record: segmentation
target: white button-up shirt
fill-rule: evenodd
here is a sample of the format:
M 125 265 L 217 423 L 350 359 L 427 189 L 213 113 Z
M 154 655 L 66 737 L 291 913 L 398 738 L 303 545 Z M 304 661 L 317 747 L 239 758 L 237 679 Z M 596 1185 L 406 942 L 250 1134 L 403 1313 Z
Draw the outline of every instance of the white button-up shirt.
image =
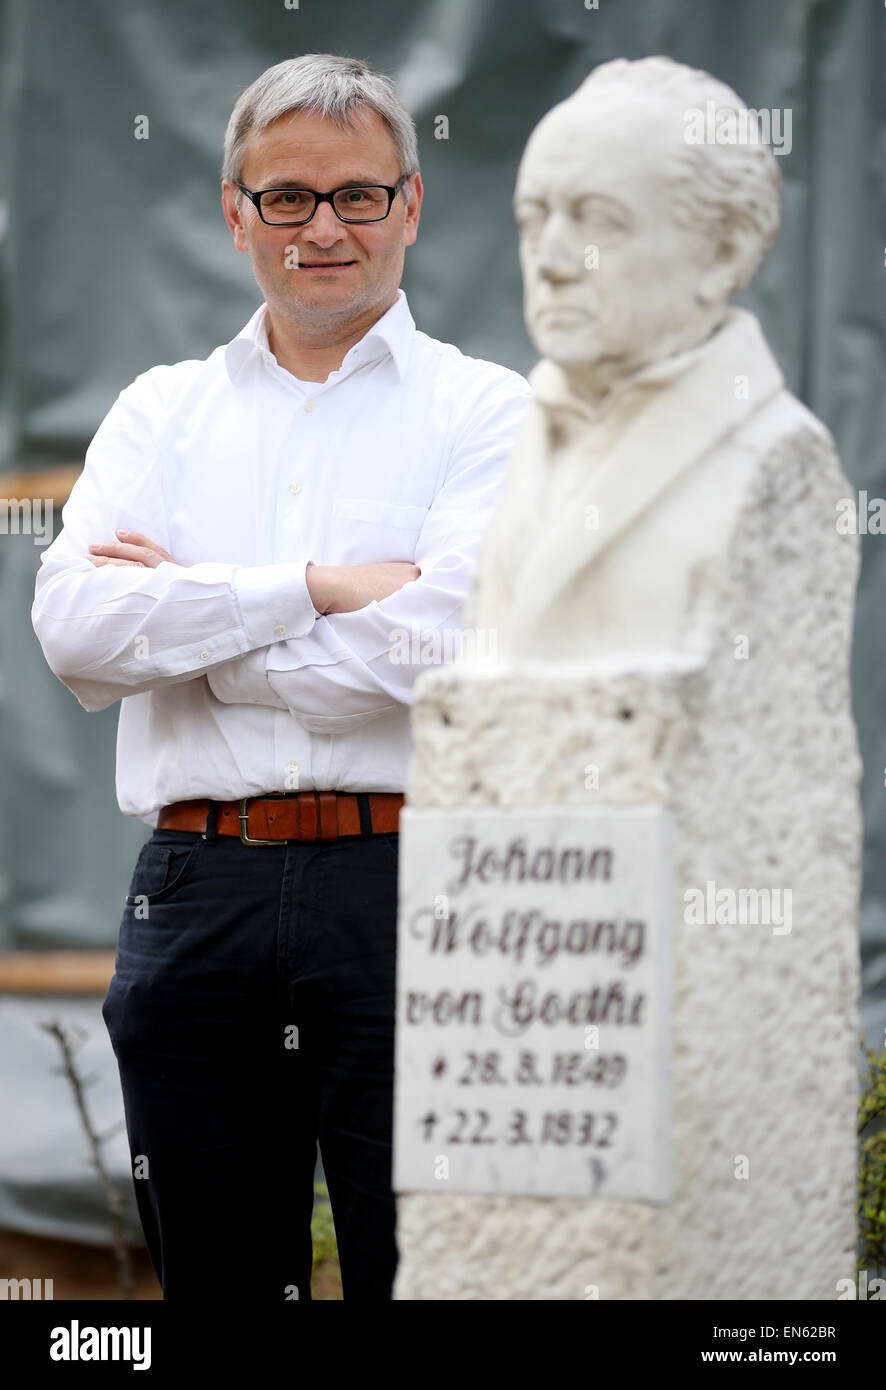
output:
M 159 809 L 172 801 L 207 797 L 224 800 L 279 790 L 403 791 L 410 751 L 409 712 L 415 680 L 427 660 L 446 660 L 459 651 L 461 612 L 470 573 L 531 395 L 524 377 L 417 332 L 402 289 L 396 301 L 322 383 L 301 382 L 278 364 L 270 351 L 264 303 L 238 336 L 205 359 L 153 367 L 124 389 L 100 425 L 62 514 L 63 530 L 42 554 L 31 617 L 49 666 L 89 712 L 120 702 L 117 748 L 117 795 L 121 810 L 156 826 Z M 357 611 L 323 616 L 313 606 L 305 580 L 306 564 L 351 565 L 400 560 L 419 565 L 421 578 Z M 89 543 L 115 541 L 117 527 L 142 532 L 174 557 L 154 568 L 91 564 Z

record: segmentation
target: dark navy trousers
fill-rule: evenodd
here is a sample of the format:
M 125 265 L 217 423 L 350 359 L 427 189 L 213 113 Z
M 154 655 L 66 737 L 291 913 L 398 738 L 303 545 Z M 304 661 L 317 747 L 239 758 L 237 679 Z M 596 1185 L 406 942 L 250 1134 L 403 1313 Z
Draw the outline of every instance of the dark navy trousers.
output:
M 235 837 L 156 829 L 139 854 L 120 925 L 115 970 L 102 1010 L 119 1067 L 138 1209 L 152 1261 L 166 1300 L 242 1298 L 269 1304 L 310 1299 L 313 1185 L 318 1141 L 330 1197 L 346 1299 L 389 1300 L 396 1267 L 395 1203 L 391 1188 L 398 833 L 249 847 Z

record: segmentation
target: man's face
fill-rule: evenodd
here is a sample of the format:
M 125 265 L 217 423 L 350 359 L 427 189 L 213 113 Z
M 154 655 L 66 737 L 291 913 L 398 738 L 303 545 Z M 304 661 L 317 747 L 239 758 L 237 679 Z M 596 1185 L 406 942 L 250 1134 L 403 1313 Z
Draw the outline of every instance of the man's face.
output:
M 620 104 L 585 97 L 549 114 L 532 134 L 520 165 L 514 202 L 519 228 L 526 322 L 539 353 L 569 368 L 606 366 L 611 377 L 624 374 L 669 353 L 669 341 L 687 330 L 700 312 L 695 294 L 714 250 L 674 222 L 662 168 L 683 138 L 683 123 L 669 109 L 634 100 Z
M 310 222 L 299 226 L 275 226 L 264 224 L 252 202 L 243 196 L 239 212 L 235 206 L 236 185 L 223 182 L 223 206 L 237 249 L 249 254 L 255 278 L 271 308 L 307 332 L 332 331 L 391 307 L 402 276 L 405 248 L 416 240 L 422 191 L 420 175 L 411 177 L 408 208 L 400 190 L 385 220 L 367 224 L 342 223 L 328 203 L 319 203 Z M 329 119 L 310 112 L 291 113 L 279 118 L 246 142 L 241 181 L 247 188 L 298 187 L 324 192 L 349 184 L 396 185 L 402 173 L 391 133 L 376 112 L 366 109 L 354 116 L 352 127 L 342 129 Z

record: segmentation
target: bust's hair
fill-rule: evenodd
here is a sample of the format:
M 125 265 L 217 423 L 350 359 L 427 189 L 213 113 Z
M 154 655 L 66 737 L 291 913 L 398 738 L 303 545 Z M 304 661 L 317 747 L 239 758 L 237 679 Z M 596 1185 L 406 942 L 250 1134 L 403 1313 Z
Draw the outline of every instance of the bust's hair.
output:
M 678 224 L 717 242 L 730 234 L 738 241 L 740 251 L 732 293 L 747 286 L 779 227 L 781 176 L 771 148 L 758 138 L 725 143 L 675 143 L 674 153 L 669 162 L 673 214 Z M 704 72 L 660 55 L 637 60 L 616 59 L 596 67 L 567 102 L 604 94 L 608 85 L 658 99 L 671 105 L 683 131 L 689 110 L 706 111 L 708 102 L 714 102 L 715 116 L 723 110 L 738 114 L 749 109 L 730 87 Z
M 362 110 L 374 111 L 386 124 L 394 142 L 403 175 L 410 175 L 419 171 L 416 128 L 413 119 L 401 103 L 389 78 L 372 70 L 359 59 L 333 54 L 317 53 L 283 61 L 267 69 L 241 94 L 234 107 L 227 126 L 221 176 L 235 184 L 241 180 L 245 144 L 250 134 L 259 132 L 280 116 L 301 111 L 310 111 L 331 119 L 342 128 L 351 125 L 353 115 Z M 406 202 L 409 197 L 409 185 L 405 184 L 402 191 Z

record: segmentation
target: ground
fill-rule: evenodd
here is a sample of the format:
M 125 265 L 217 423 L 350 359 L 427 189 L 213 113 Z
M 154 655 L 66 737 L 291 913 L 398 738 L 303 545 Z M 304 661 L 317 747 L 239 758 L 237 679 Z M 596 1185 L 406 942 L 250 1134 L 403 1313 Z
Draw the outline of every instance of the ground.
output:
M 110 1249 L 3 1230 L 0 1234 L 0 1279 L 31 1277 L 52 1278 L 54 1300 L 112 1300 L 119 1297 L 116 1266 Z M 342 1296 L 338 1261 L 328 1257 L 315 1265 L 312 1282 L 312 1297 L 316 1300 L 340 1300 Z M 162 1293 L 144 1247 L 131 1250 L 136 1279 L 135 1300 L 159 1300 Z

